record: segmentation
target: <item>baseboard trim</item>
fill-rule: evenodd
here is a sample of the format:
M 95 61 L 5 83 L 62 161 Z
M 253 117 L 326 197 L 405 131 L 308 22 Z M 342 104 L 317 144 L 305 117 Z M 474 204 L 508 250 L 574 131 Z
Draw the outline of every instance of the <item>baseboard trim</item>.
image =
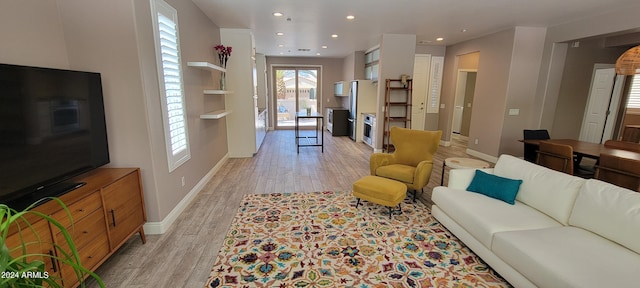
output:
M 466 149 L 466 153 L 470 155 L 481 159 L 487 161 L 494 163 L 496 163 L 498 159 L 497 157 L 480 152 L 470 149 Z
M 171 226 L 175 221 L 183 212 L 198 194 L 218 171 L 219 171 L 225 162 L 229 159 L 229 155 L 227 153 L 190 191 L 162 221 L 158 222 L 148 222 L 144 224 L 145 234 L 164 234 Z
M 449 141 L 440 140 L 440 145 L 444 147 L 449 147 L 451 146 L 451 142 Z

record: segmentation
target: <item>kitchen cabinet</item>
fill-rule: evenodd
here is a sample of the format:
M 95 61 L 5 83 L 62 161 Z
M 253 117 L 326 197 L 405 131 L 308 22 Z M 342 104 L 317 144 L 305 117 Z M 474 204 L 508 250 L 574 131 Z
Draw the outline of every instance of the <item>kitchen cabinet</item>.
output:
M 342 108 L 327 108 L 326 110 L 327 122 L 326 126 L 328 131 L 330 132 L 332 136 L 349 136 L 349 124 L 348 120 L 349 114 L 349 110 Z
M 256 151 L 260 148 L 261 144 L 266 136 L 267 130 L 267 111 L 265 108 L 264 110 L 258 112 L 258 117 L 256 121 L 256 136 L 257 140 L 256 145 Z
M 349 95 L 349 82 L 345 81 L 334 82 L 334 96 L 343 97 L 348 97 Z

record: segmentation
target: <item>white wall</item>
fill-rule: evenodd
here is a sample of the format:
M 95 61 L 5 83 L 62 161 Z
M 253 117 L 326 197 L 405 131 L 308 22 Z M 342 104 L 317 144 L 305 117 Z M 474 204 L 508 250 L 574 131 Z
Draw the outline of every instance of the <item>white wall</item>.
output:
M 158 80 L 149 4 L 147 0 L 80 1 L 72 0 L 0 0 L 0 62 L 15 64 L 91 71 L 102 73 L 104 98 L 111 162 L 110 167 L 141 167 L 148 222 L 166 224 L 166 220 L 198 187 L 199 181 L 226 156 L 227 150 L 225 121 L 200 121 L 199 114 L 224 107 L 224 99 L 202 96 L 202 89 L 210 89 L 213 82 L 212 75 L 186 67 L 186 61 L 205 61 L 214 62 L 213 46 L 220 43 L 219 30 L 191 1 L 166 0 L 178 10 L 187 108 L 187 118 L 191 147 L 192 158 L 172 173 L 168 173 L 158 87 Z M 185 186 L 181 185 L 181 176 L 185 177 Z
M 523 129 L 531 127 L 535 94 L 537 83 L 538 72 L 540 69 L 546 29 L 534 27 L 516 27 L 513 48 L 511 65 L 508 78 L 509 80 L 506 93 L 506 98 L 505 109 L 503 115 L 503 119 L 502 135 L 500 139 L 499 154 L 522 155 L 523 151 L 522 144 L 517 141 L 523 137 Z M 518 110 L 517 115 L 509 115 L 511 109 Z
M 602 13 L 602 14 L 590 17 L 586 17 L 582 20 L 563 24 L 548 28 L 544 48 L 543 56 L 537 86 L 534 105 L 534 112 L 532 116 L 533 123 L 538 127 L 553 127 L 555 121 L 554 117 L 560 89 L 566 53 L 568 46 L 566 42 L 573 40 L 585 38 L 632 31 L 637 31 L 640 27 L 640 2 L 622 9 L 619 9 Z
M 375 141 L 374 146 L 377 149 L 382 149 L 383 141 L 383 126 L 384 116 L 383 109 L 385 101 L 385 83 L 386 79 L 400 79 L 402 74 L 413 75 L 413 68 L 415 57 L 416 35 L 394 34 L 384 34 L 381 36 L 380 47 L 379 74 L 377 102 L 377 113 L 376 118 L 377 124 Z
M 0 0 L 0 63 L 57 68 L 64 69 L 69 67 L 64 34 L 56 0 Z

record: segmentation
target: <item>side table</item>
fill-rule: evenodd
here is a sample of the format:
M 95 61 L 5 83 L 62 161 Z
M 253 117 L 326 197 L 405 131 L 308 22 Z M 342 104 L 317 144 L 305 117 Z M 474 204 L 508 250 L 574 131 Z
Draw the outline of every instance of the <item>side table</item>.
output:
M 324 132 L 323 134 L 324 126 L 324 119 L 323 115 L 316 112 L 308 113 L 305 111 L 301 111 L 296 113 L 295 118 L 295 137 L 297 149 L 297 153 L 299 154 L 299 148 L 305 146 L 320 146 L 323 154 L 324 151 Z M 309 136 L 305 137 L 300 135 L 300 127 L 299 120 L 302 119 L 315 119 L 316 121 L 315 136 Z M 311 138 L 315 138 L 315 144 L 301 144 L 300 142 L 302 138 L 308 140 Z M 318 143 L 319 139 L 321 141 Z
M 471 158 L 455 157 L 450 158 L 446 158 L 443 162 L 441 178 L 441 186 L 443 185 L 444 179 L 445 167 L 449 167 L 450 169 L 467 168 L 487 168 L 491 167 L 489 163 L 481 160 Z

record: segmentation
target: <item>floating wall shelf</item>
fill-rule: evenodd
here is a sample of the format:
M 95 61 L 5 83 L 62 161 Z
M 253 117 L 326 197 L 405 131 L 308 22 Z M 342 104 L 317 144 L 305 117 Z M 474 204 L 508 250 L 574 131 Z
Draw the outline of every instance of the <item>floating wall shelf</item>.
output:
M 205 90 L 204 89 L 203 94 L 210 95 L 227 95 L 235 93 L 233 91 L 219 90 Z
M 220 119 L 233 112 L 230 110 L 217 110 L 212 112 L 200 115 L 200 118 L 203 119 Z
M 213 70 L 222 72 L 226 72 L 226 69 L 214 64 L 207 62 L 187 62 L 187 66 L 192 67 L 200 68 L 201 69 L 211 71 Z

